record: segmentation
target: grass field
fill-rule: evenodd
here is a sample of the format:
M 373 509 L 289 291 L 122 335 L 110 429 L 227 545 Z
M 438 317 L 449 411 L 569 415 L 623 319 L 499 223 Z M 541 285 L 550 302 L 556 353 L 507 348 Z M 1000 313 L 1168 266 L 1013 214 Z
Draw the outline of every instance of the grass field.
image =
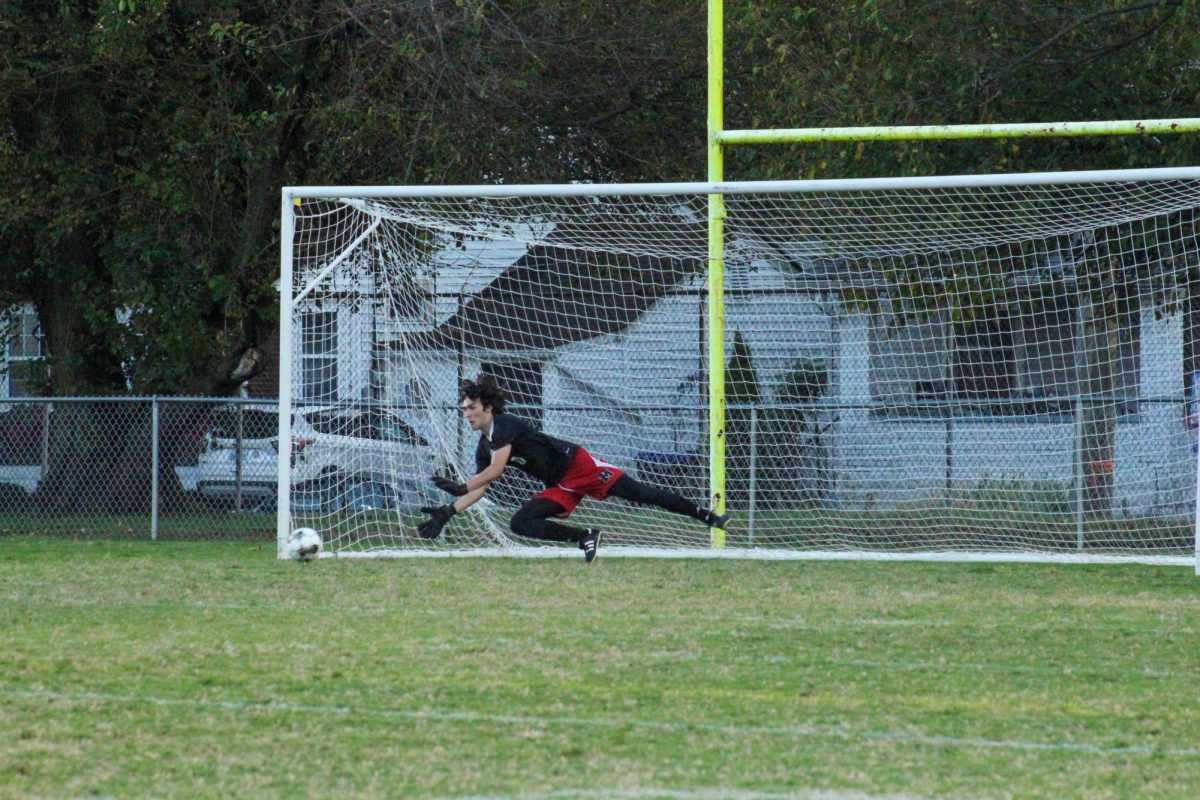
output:
M 619 560 L 428 559 L 323 561 L 307 565 L 276 562 L 272 545 L 72 541 L 0 536 L 0 797 L 328 797 L 925 798 L 1200 798 L 1200 579 L 1181 567 Z

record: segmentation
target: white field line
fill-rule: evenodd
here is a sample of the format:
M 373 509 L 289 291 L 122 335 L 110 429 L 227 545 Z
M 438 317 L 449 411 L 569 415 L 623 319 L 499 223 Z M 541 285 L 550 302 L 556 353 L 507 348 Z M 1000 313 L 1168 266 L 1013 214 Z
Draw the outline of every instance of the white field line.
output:
M 959 737 L 892 731 L 854 731 L 839 727 L 822 727 L 802 725 L 751 726 L 659 721 L 617 717 L 544 716 L 494 714 L 470 711 L 448 711 L 433 709 L 393 709 L 362 706 L 260 702 L 195 698 L 167 698 L 99 692 L 64 692 L 49 690 L 25 690 L 0 687 L 0 695 L 12 698 L 67 702 L 71 704 L 100 703 L 217 709 L 240 713 L 305 714 L 338 716 L 363 715 L 383 718 L 438 722 L 488 723 L 530 726 L 600 728 L 632 728 L 673 733 L 704 732 L 730 737 L 767 736 L 791 739 L 816 738 L 855 742 L 883 742 L 942 747 L 1040 752 L 1067 752 L 1108 757 L 1113 755 L 1192 758 L 1200 758 L 1200 748 L 1183 748 L 1146 745 L 1107 745 L 1070 741 L 1045 742 L 977 737 Z
M 601 555 L 611 557 L 666 559 L 714 559 L 772 561 L 897 561 L 1058 564 L 1136 564 L 1167 566 L 1197 566 L 1197 557 L 1193 555 L 1117 554 L 1097 554 L 991 551 L 857 551 L 851 550 L 815 551 L 757 548 L 665 548 L 622 546 L 612 546 L 601 549 Z M 580 558 L 577 548 L 552 546 L 502 546 L 485 548 L 441 549 L 383 549 L 364 551 L 342 550 L 325 550 L 320 555 L 321 559 L 430 558 Z
M 616 798 L 620 800 L 923 800 L 919 796 L 891 794 L 882 795 L 851 791 L 841 791 L 806 789 L 789 792 L 762 791 L 721 788 L 681 789 L 657 788 L 619 789 L 569 788 L 539 793 L 523 793 L 516 795 L 484 795 L 450 796 L 438 800 L 557 800 L 561 798 Z

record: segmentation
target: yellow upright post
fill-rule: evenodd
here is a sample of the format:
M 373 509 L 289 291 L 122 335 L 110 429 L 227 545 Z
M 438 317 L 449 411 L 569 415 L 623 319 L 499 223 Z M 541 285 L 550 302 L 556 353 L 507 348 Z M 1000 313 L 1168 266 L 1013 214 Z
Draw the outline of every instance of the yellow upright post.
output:
M 710 482 L 711 506 L 718 513 L 724 513 L 726 502 L 725 483 L 725 359 L 724 278 L 723 247 L 725 208 L 723 194 L 709 194 L 708 305 L 708 345 Z M 723 0 L 708 0 L 708 112 L 707 116 L 708 180 L 713 183 L 723 181 L 723 158 L 722 145 L 718 138 L 723 128 Z M 714 527 L 711 531 L 711 543 L 714 548 L 725 547 L 725 531 Z

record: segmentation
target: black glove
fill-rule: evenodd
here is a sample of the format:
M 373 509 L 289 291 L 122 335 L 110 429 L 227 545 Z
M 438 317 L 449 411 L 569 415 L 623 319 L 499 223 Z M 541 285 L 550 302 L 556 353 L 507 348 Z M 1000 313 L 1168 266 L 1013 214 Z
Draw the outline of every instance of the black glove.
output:
M 465 484 L 459 483 L 450 478 L 440 475 L 436 475 L 431 477 L 432 482 L 440 489 L 454 496 L 462 496 L 466 494 L 468 490 Z
M 418 534 L 425 539 L 436 539 L 440 534 L 443 528 L 456 513 L 453 503 L 444 506 L 434 507 L 421 507 L 421 512 L 429 514 L 430 518 L 418 526 Z

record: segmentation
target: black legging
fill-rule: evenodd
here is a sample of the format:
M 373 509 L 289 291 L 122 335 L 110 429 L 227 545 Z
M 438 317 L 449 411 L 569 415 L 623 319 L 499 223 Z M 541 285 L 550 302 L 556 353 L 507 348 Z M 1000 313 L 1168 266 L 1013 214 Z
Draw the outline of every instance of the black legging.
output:
M 519 536 L 559 542 L 579 542 L 586 530 L 552 521 L 548 518 L 563 514 L 565 510 L 563 506 L 549 499 L 535 497 L 524 504 L 511 518 L 510 527 L 513 533 Z M 706 520 L 708 511 L 668 490 L 642 483 L 626 475 L 622 475 L 614 484 L 608 495 L 637 503 L 651 505 L 702 521 Z

